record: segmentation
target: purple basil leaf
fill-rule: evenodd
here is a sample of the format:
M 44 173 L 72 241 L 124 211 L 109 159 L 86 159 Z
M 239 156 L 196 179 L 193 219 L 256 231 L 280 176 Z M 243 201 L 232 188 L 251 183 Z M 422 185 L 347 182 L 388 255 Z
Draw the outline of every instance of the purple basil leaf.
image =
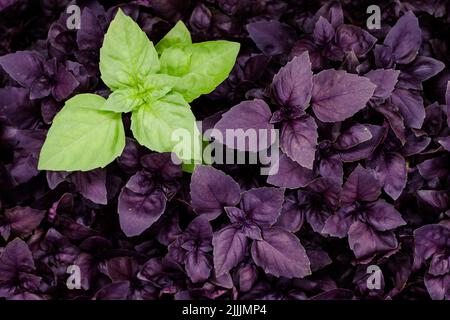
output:
M 301 166 L 301 165 L 291 159 L 283 153 L 281 153 L 277 162 L 273 163 L 269 171 L 269 175 L 267 179 L 268 183 L 276 186 L 294 189 L 306 186 L 314 177 L 313 171 Z
M 18 82 L 22 87 L 30 88 L 35 80 L 36 80 L 42 75 L 43 71 L 43 59 L 40 55 L 33 51 L 17 51 L 17 52 L 8 54 L 0 57 L 0 66 L 9 74 L 11 78 Z
M 385 231 L 394 229 L 398 227 L 406 224 L 401 215 L 392 205 L 388 203 L 383 200 L 378 200 L 378 201 L 368 204 L 366 208 L 366 217 L 367 223 L 371 225 L 374 228 L 379 231 Z
M 439 138 L 438 143 L 439 141 L 439 145 L 440 143 L 444 148 L 445 149 L 450 152 L 450 136 L 446 136 L 448 137 Z
M 396 136 L 403 145 L 406 143 L 406 130 L 403 117 L 399 112 L 397 107 L 396 107 L 390 103 L 385 103 L 385 104 L 374 106 L 375 110 L 382 114 L 388 121 L 390 127 Z
M 343 179 L 343 165 L 342 161 L 338 155 L 337 155 L 327 158 L 323 158 L 319 163 L 319 172 L 322 177 L 325 177 L 334 178 L 340 181 L 344 180 Z
M 377 70 L 372 70 L 368 72 L 365 76 L 373 83 L 377 86 L 374 93 L 374 97 L 382 99 L 387 99 L 391 94 L 394 89 L 397 82 L 398 76 L 399 78 L 400 71 L 391 69 L 375 69 Z
M 384 68 L 388 69 L 394 67 L 395 63 L 393 60 L 394 59 L 392 51 L 393 51 L 391 47 L 385 45 L 377 44 L 376 44 L 373 51 L 374 53 L 375 63 L 378 68 Z
M 240 201 L 240 187 L 231 177 L 220 171 L 212 167 L 199 165 L 196 168 L 192 175 L 190 187 L 191 189 L 191 198 L 192 206 L 197 213 L 201 215 L 205 215 L 210 221 L 216 218 L 223 212 L 223 208 L 227 206 L 234 206 Z
M 176 179 L 182 177 L 182 169 L 180 164 L 176 164 L 172 161 L 172 157 L 177 157 L 171 153 L 151 153 L 153 154 L 146 155 L 141 158 L 141 163 L 144 168 L 151 172 L 159 174 L 163 179 L 168 180 Z
M 441 211 L 444 211 L 450 208 L 450 194 L 448 191 L 430 190 L 419 190 L 417 193 L 418 197 L 428 204 Z
M 148 228 L 155 222 L 156 222 L 163 213 L 165 209 L 167 200 L 162 190 L 156 189 L 147 194 L 136 193 L 125 187 L 119 195 L 118 208 L 120 224 L 122 231 L 129 237 L 139 235 Z
M 442 276 L 433 276 L 426 273 L 424 280 L 425 285 L 429 294 L 430 294 L 431 299 L 436 300 L 450 300 L 450 273 Z
M 335 145 L 336 149 L 345 150 L 354 147 L 364 142 L 368 141 L 372 138 L 372 134 L 368 127 L 362 124 L 356 124 L 341 133 L 336 140 Z
M 222 137 L 215 137 L 217 140 L 232 149 L 255 152 L 266 149 L 272 144 L 275 137 L 272 136 L 272 131 L 275 127 L 269 122 L 272 115 L 269 106 L 262 100 L 256 99 L 249 101 L 244 101 L 235 106 L 225 113 L 220 120 L 216 123 L 215 128 L 220 131 Z M 249 133 L 248 138 L 242 139 L 238 136 L 231 135 L 232 139 L 228 139 L 228 133 L 238 132 L 240 128 L 247 137 L 247 132 Z
M 279 227 L 273 227 L 262 230 L 263 236 L 263 240 L 253 242 L 251 250 L 251 254 L 256 265 L 260 267 L 266 272 L 278 277 L 295 278 L 302 278 L 311 274 L 310 263 L 305 250 L 296 236 L 289 232 Z
M 335 31 L 333 27 L 328 20 L 321 16 L 320 16 L 318 20 L 315 25 L 313 34 L 314 40 L 315 43 L 320 46 L 324 46 L 331 42 L 334 38 L 335 36 Z
M 325 222 L 324 226 L 321 233 L 330 235 L 336 237 L 342 238 L 346 236 L 350 227 L 355 220 L 354 213 L 355 208 L 352 204 L 351 206 L 347 206 L 340 209 L 334 214 L 329 217 Z
M 116 282 L 106 285 L 96 292 L 94 298 L 96 300 L 126 300 L 128 297 L 130 290 L 130 282 L 128 281 L 122 281 L 120 282 Z
M 313 80 L 312 103 L 313 110 L 318 119 L 324 122 L 331 122 L 342 121 L 352 116 L 364 107 L 374 93 L 376 86 L 369 79 L 352 74 L 339 70 L 330 69 L 325 70 L 314 76 Z
M 24 241 L 19 238 L 16 238 L 7 244 L 2 253 L 0 257 L 0 282 L 14 280 L 16 274 L 23 272 L 30 272 L 34 270 L 35 266 L 31 251 L 28 246 Z
M 378 40 L 368 32 L 361 28 L 356 26 L 351 25 L 343 24 L 336 29 L 336 45 L 340 48 L 345 52 L 353 52 L 357 57 L 361 57 L 367 54 L 376 42 Z
M 363 259 L 368 258 L 378 253 L 382 253 L 397 248 L 398 243 L 393 232 L 388 231 L 384 232 L 378 231 L 373 229 L 365 223 L 356 220 L 350 227 L 348 234 L 349 245 L 357 259 Z
M 415 259 L 423 262 L 431 258 L 433 255 L 450 246 L 450 228 L 444 225 L 436 224 L 429 224 L 431 225 L 426 225 L 419 228 L 414 231 L 415 247 Z
M 241 208 L 248 216 L 251 219 L 260 226 L 269 226 L 275 223 L 280 213 L 284 199 L 284 189 L 264 187 L 260 188 L 252 189 L 243 193 L 241 201 Z
M 299 56 L 295 57 L 283 67 L 279 71 L 273 78 L 272 89 L 275 99 L 280 106 L 294 109 L 299 108 L 303 110 L 307 108 L 311 98 L 312 82 L 312 77 L 311 64 L 308 53 L 305 52 Z
M 379 146 L 381 142 L 384 138 L 387 132 L 387 128 L 383 126 L 379 126 L 375 125 L 365 124 L 364 126 L 368 128 L 372 135 L 372 138 L 369 140 L 361 143 L 352 148 L 346 150 L 342 150 L 339 154 L 340 159 L 345 162 L 350 162 L 357 161 L 368 158 L 372 155 L 375 149 Z
M 45 211 L 35 209 L 28 207 L 22 207 L 18 206 L 13 208 L 5 210 L 4 215 L 4 220 L 2 223 L 0 219 L 0 232 L 4 239 L 8 240 L 11 231 L 14 235 L 26 236 L 32 233 L 35 228 L 40 224 L 45 215 Z
M 402 71 L 399 78 L 402 82 L 405 82 L 409 84 L 407 88 L 410 86 L 412 88 L 421 88 L 421 83 L 431 78 L 436 75 L 440 72 L 445 68 L 445 64 L 438 60 L 429 57 L 423 56 L 418 56 L 415 60 L 404 69 Z
M 409 11 L 400 18 L 388 33 L 383 43 L 392 49 L 392 54 L 396 63 L 405 64 L 412 62 L 417 55 L 421 44 L 421 30 L 419 26 L 419 21 L 412 11 Z
M 66 68 L 59 66 L 56 78 L 56 85 L 53 87 L 52 92 L 53 97 L 58 101 L 62 101 L 71 95 L 74 91 L 80 84 L 71 72 L 69 72 Z
M 104 28 L 101 22 L 103 17 L 99 17 L 96 12 L 88 7 L 83 9 L 80 20 L 80 28 L 77 33 L 77 45 L 80 50 L 98 50 L 101 46 L 102 41 L 104 36 Z
M 352 172 L 343 186 L 341 197 L 341 201 L 346 204 L 351 203 L 355 201 L 376 201 L 381 194 L 381 189 L 378 181 L 372 174 L 369 170 L 362 167 L 358 165 L 353 172 Z
M 448 163 L 450 159 L 447 154 L 439 157 L 429 159 L 417 164 L 418 172 L 419 170 L 420 175 L 426 179 L 432 179 L 438 177 L 438 178 L 447 177 L 449 173 Z
M 303 210 L 300 210 L 300 207 L 297 198 L 295 194 L 288 194 L 285 198 L 280 215 L 275 226 L 281 227 L 289 231 L 294 233 L 300 230 L 303 224 L 305 216 Z
M 422 98 L 420 94 L 414 91 L 396 88 L 393 92 L 391 96 L 392 104 L 396 106 L 399 110 L 405 121 L 405 124 L 409 127 L 419 129 L 421 128 L 425 119 L 425 112 L 424 103 Z
M 241 230 L 232 226 L 228 226 L 214 233 L 213 240 L 213 250 L 215 272 L 217 276 L 219 276 L 228 272 L 242 260 L 247 250 L 248 243 L 248 239 Z
M 77 172 L 70 176 L 71 181 L 75 184 L 78 192 L 86 198 L 97 204 L 107 204 L 106 174 L 106 171 L 101 169 L 96 169 L 91 171 L 85 172 Z
M 189 236 L 195 239 L 198 240 L 202 239 L 208 242 L 212 239 L 213 233 L 211 226 L 208 220 L 203 216 L 199 216 L 194 219 L 189 225 L 185 232 L 185 233 L 191 235 Z
M 308 169 L 313 169 L 318 136 L 317 129 L 317 125 L 313 117 L 307 115 L 297 119 L 286 121 L 282 123 L 280 138 L 280 146 L 282 151 L 290 158 L 298 163 L 302 166 Z
M 275 21 L 259 21 L 257 22 L 249 23 L 246 27 L 250 37 L 261 51 L 265 54 L 270 56 L 272 55 L 276 55 L 287 52 L 292 46 L 295 40 L 295 30 L 288 25 Z
M 2 117 L 5 117 L 7 123 L 19 129 L 33 129 L 38 125 L 40 118 L 39 113 L 39 109 L 29 98 L 29 94 L 27 89 L 15 87 L 6 87 L 4 88 L 0 88 L 0 101 L 2 101 L 0 107 L 0 123 Z
M 370 162 L 369 166 L 374 169 L 375 175 L 385 191 L 392 199 L 397 200 L 400 196 L 407 183 L 407 164 L 405 158 L 398 153 L 394 152 L 392 153 L 386 153 L 381 155 Z
M 207 255 L 202 252 L 198 250 L 193 250 L 195 251 L 188 252 L 186 256 L 185 268 L 188 275 L 192 282 L 195 283 L 207 280 L 210 275 L 212 267 L 210 260 Z
M 319 17 L 323 17 L 326 19 L 331 23 L 334 28 L 336 28 L 342 24 L 343 24 L 344 19 L 342 7 L 340 1 L 336 1 L 335 0 L 327 2 L 315 13 L 314 20 L 316 21 L 321 18 Z
M 435 276 L 441 276 L 446 274 L 449 273 L 450 269 L 450 255 L 444 252 L 442 253 L 438 253 L 434 255 L 433 256 L 430 262 L 430 266 L 428 270 L 428 273 Z

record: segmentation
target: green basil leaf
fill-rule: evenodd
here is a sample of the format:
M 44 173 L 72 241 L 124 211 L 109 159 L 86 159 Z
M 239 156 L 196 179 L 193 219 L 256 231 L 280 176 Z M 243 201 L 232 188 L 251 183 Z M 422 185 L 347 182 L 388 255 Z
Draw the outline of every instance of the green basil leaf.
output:
M 114 91 L 108 98 L 102 109 L 115 112 L 130 112 L 145 103 L 150 103 L 163 97 L 168 93 L 169 93 L 179 80 L 179 78 L 172 76 L 161 74 L 151 74 L 144 81 L 136 87 L 119 89 Z
M 144 81 L 146 77 L 159 71 L 160 67 L 157 53 L 152 43 L 144 32 L 140 28 L 137 23 L 127 16 L 119 9 L 114 19 L 111 23 L 105 36 L 102 48 L 100 50 L 100 64 L 101 78 L 110 89 L 114 90 L 129 87 L 135 87 Z
M 177 92 L 181 93 L 187 102 L 190 102 L 201 95 L 209 93 L 215 89 L 218 85 L 226 79 L 234 66 L 240 45 L 234 42 L 218 40 L 186 45 L 179 44 L 166 49 L 162 54 L 160 58 L 161 68 L 160 72 L 175 76 L 180 77 L 180 80 L 174 88 Z
M 189 31 L 183 22 L 180 19 L 176 24 L 155 46 L 156 51 L 161 55 L 164 50 L 177 44 L 192 44 L 191 36 Z
M 116 113 L 100 110 L 105 103 L 105 99 L 97 95 L 91 94 L 80 94 L 68 100 L 63 108 L 55 117 L 52 124 L 40 153 L 38 169 L 42 170 L 65 171 L 86 171 L 105 166 L 111 162 L 122 153 L 125 145 L 125 135 L 121 115 Z
M 148 104 L 144 104 L 137 109 L 133 111 L 131 119 L 132 120 L 131 127 L 134 136 L 140 144 L 145 146 L 152 150 L 159 152 L 174 152 L 181 160 L 200 159 L 201 149 L 201 137 L 198 129 L 196 125 L 195 118 L 188 104 L 181 95 L 174 93 L 170 93 L 161 99 Z M 184 137 L 180 139 L 180 135 Z
M 116 113 L 129 112 L 143 104 L 143 100 L 141 98 L 138 90 L 134 88 L 125 88 L 123 89 L 119 89 L 113 92 L 108 98 L 106 102 L 102 108 L 102 110 L 116 112 Z

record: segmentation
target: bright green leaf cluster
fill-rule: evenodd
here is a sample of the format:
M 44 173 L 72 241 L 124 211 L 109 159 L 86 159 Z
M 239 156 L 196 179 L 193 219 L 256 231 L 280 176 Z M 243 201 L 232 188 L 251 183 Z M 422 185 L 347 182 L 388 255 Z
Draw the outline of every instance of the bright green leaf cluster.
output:
M 227 41 L 212 41 L 193 44 L 188 29 L 180 20 L 155 47 L 137 24 L 119 9 L 106 34 L 100 53 L 100 69 L 102 81 L 113 91 L 108 100 L 93 94 L 81 94 L 69 99 L 54 120 L 41 151 L 38 168 L 42 170 L 69 171 L 79 170 L 84 171 L 106 166 L 122 153 L 125 143 L 125 134 L 120 113 L 131 112 L 131 128 L 134 136 L 139 143 L 157 152 L 174 152 L 184 161 L 199 161 L 201 157 L 201 136 L 196 125 L 194 116 L 188 103 L 203 94 L 208 94 L 227 78 L 235 62 L 239 49 L 239 44 Z M 172 133 L 178 129 L 183 129 L 190 134 L 191 140 L 189 146 L 182 146 L 192 149 L 188 156 L 179 150 L 179 141 L 172 140 Z

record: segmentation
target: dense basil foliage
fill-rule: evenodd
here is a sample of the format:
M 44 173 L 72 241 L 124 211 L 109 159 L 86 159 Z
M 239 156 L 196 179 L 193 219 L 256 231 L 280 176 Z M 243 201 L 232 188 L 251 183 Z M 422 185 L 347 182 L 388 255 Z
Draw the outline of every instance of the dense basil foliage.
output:
M 96 0 L 0 0 L 0 298 L 18 299 L 450 299 L 450 8 L 446 1 L 382 1 L 381 29 L 369 30 L 366 26 L 366 1 L 210 0 L 197 1 L 161 0 L 111 1 L 102 4 Z M 203 121 L 203 129 L 279 129 L 280 158 L 270 166 L 279 169 L 273 176 L 260 175 L 262 165 L 198 165 L 189 172 L 169 152 L 173 149 L 164 133 L 193 124 L 195 119 Z M 73 3 L 81 7 L 80 29 L 68 29 L 66 8 Z M 67 289 L 68 266 L 80 267 L 80 289 Z M 381 268 L 380 288 L 370 289 L 367 284 L 371 264 Z M 275 141 L 269 137 L 252 146 L 239 147 L 239 152 L 265 150 Z M 231 149 L 234 143 L 225 139 L 221 142 Z

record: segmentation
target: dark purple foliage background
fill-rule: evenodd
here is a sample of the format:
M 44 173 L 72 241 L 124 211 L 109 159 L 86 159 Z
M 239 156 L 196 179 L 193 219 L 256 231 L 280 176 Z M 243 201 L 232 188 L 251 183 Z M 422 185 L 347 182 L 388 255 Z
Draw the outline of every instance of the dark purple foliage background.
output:
M 450 4 L 443 0 L 381 1 L 381 30 L 366 30 L 367 8 L 374 1 L 204 0 L 71 1 L 57 0 L 0 0 L 0 297 L 8 299 L 428 299 L 450 299 L 450 89 L 447 84 L 450 79 Z M 53 118 L 70 96 L 84 92 L 110 94 L 99 77 L 98 62 L 103 36 L 118 6 L 135 19 L 155 44 L 180 18 L 187 24 L 195 42 L 225 38 L 242 43 L 238 60 L 229 78 L 212 93 L 191 103 L 195 115 L 209 128 L 278 128 L 281 132 L 280 172 L 268 178 L 259 174 L 259 165 L 238 165 L 200 166 L 192 176 L 168 161 L 170 155 L 151 153 L 131 138 L 128 115 L 123 116 L 129 137 L 123 155 L 107 167 L 87 172 L 38 172 L 37 167 L 39 152 Z M 82 7 L 81 30 L 67 30 L 65 9 L 72 3 Z M 369 290 L 366 283 L 368 265 L 379 265 L 383 275 L 380 289 Z M 81 267 L 81 290 L 69 290 L 66 284 L 70 264 Z

